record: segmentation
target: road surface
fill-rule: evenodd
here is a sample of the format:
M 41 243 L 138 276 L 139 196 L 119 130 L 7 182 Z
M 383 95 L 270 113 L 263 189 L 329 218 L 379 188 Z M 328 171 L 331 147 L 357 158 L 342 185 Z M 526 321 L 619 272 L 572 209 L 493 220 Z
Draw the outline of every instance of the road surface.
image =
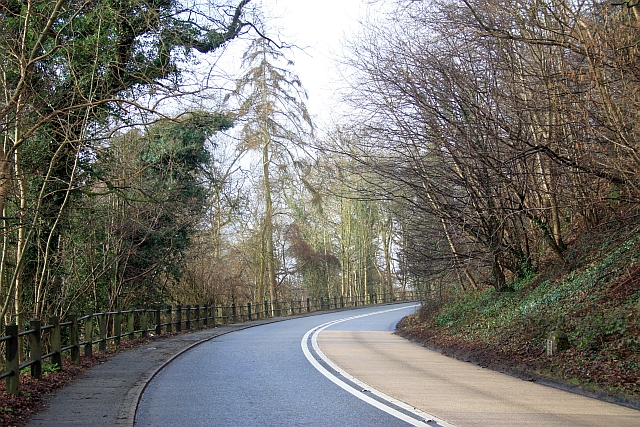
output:
M 490 426 L 640 426 L 640 412 L 530 383 L 441 356 L 391 334 L 398 320 L 416 309 L 415 303 L 364 308 L 294 319 L 239 331 L 218 337 L 187 352 L 168 365 L 150 382 L 141 399 L 136 415 L 136 426 L 391 426 L 426 425 L 443 427 Z
M 341 388 L 321 373 L 310 363 L 302 349 L 302 339 L 308 331 L 323 323 L 348 317 L 393 309 L 385 313 L 367 317 L 368 329 L 391 332 L 398 320 L 416 310 L 415 304 L 404 304 L 400 306 L 371 307 L 294 319 L 244 330 L 218 337 L 197 347 L 182 355 L 162 370 L 149 384 L 142 396 L 136 415 L 136 426 L 183 426 L 187 425 L 216 426 L 386 426 L 408 426 L 406 422 L 374 407 Z

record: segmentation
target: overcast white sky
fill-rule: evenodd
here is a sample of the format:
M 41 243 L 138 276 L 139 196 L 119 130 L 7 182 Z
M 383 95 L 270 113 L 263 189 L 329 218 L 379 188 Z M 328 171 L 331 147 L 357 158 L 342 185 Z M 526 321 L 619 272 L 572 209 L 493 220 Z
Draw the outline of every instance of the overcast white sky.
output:
M 282 41 L 305 49 L 294 49 L 286 56 L 295 62 L 295 67 L 292 71 L 299 76 L 309 95 L 307 106 L 319 126 L 327 122 L 331 112 L 336 110 L 335 89 L 340 86 L 338 70 L 334 59 L 341 52 L 343 38 L 358 31 L 359 21 L 367 12 L 366 0 L 262 0 L 262 7 L 272 34 L 277 30 Z

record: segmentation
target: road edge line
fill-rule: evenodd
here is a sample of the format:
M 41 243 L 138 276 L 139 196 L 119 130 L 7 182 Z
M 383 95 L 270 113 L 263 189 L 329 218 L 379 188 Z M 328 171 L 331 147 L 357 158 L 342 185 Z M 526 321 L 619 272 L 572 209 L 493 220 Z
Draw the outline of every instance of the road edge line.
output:
M 325 323 L 309 330 L 304 336 L 301 342 L 302 351 L 307 359 L 315 369 L 332 382 L 359 399 L 403 421 L 415 426 L 423 426 L 428 422 L 434 422 L 443 427 L 457 427 L 431 414 L 429 414 L 413 406 L 392 397 L 378 390 L 359 380 L 340 368 L 327 357 L 321 350 L 317 342 L 317 337 L 321 331 L 333 325 L 347 321 L 378 314 L 405 309 L 409 307 L 407 307 L 379 311 L 356 316 L 352 316 Z M 365 390 L 383 400 L 408 412 L 413 414 L 420 419 L 409 416 L 385 404 L 362 393 L 346 383 L 329 371 L 317 361 L 308 346 L 309 339 L 316 355 L 325 363 L 345 378 L 359 386 L 361 390 Z

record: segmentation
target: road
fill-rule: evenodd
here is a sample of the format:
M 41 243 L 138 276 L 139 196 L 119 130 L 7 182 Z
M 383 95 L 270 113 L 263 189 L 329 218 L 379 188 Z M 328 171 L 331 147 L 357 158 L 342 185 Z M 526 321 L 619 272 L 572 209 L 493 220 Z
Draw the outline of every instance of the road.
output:
M 361 320 L 356 324 L 375 331 L 392 331 L 398 320 L 415 310 L 415 304 L 405 304 L 401 306 L 372 307 L 294 319 L 240 331 L 218 337 L 197 347 L 182 355 L 165 368 L 150 382 L 141 399 L 136 415 L 136 426 L 183 426 L 187 425 L 214 426 L 388 426 L 407 426 L 407 423 L 374 407 L 341 388 L 317 370 L 309 361 L 302 350 L 302 340 L 307 332 L 321 324 L 348 317 L 394 309 L 381 314 L 366 317 L 366 323 Z
M 640 412 L 520 380 L 441 356 L 391 334 L 397 321 L 416 309 L 412 303 L 359 309 L 294 319 L 239 331 L 218 337 L 187 352 L 168 365 L 150 382 L 141 399 L 136 416 L 137 426 L 385 426 L 427 425 L 444 427 L 489 426 L 640 426 Z

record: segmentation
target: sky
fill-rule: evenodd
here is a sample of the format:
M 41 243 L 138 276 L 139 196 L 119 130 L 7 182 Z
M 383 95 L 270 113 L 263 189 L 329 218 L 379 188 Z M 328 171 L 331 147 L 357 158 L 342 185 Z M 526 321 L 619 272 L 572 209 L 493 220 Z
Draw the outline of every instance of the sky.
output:
M 287 53 L 287 57 L 296 63 L 292 70 L 300 79 L 309 96 L 307 107 L 319 127 L 327 125 L 330 120 L 331 112 L 340 111 L 339 100 L 336 94 L 337 89 L 344 87 L 335 60 L 342 53 L 343 40 L 358 31 L 360 21 L 367 12 L 366 0 L 262 0 L 262 7 L 272 34 L 278 34 L 281 42 L 298 46 Z

